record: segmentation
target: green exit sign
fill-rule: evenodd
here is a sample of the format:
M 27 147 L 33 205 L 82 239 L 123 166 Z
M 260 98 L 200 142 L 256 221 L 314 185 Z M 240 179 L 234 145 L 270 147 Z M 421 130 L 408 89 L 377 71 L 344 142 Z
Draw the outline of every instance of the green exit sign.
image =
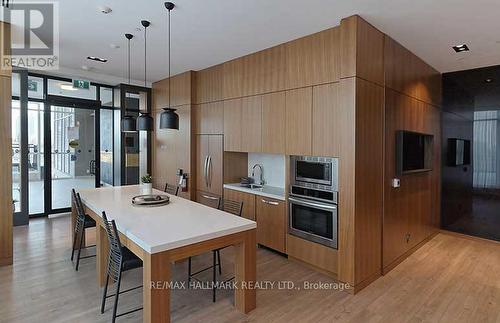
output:
M 73 82 L 73 88 L 88 90 L 89 90 L 90 86 L 90 81 L 74 79 Z
M 30 91 L 37 92 L 38 84 L 36 81 L 32 80 L 28 80 L 28 91 Z

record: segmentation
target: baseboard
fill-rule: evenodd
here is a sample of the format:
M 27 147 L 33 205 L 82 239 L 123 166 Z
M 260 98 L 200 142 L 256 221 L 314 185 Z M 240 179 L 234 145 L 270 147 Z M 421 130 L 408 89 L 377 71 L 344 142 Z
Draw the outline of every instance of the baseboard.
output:
M 0 267 L 4 266 L 8 266 L 13 264 L 13 258 L 11 257 L 3 257 L 5 258 L 0 258 Z
M 500 242 L 498 241 L 488 239 L 474 236 L 469 235 L 461 233 L 451 231 L 443 229 L 442 230 L 441 228 L 440 233 L 456 237 L 469 240 L 480 242 L 484 242 L 493 244 L 498 245 L 500 245 Z
M 437 231 L 433 233 L 416 245 L 410 249 L 391 263 L 388 265 L 382 268 L 382 275 L 386 275 L 388 273 L 407 258 L 422 246 L 432 239 L 433 238 L 440 232 L 438 229 Z
M 381 272 L 377 272 L 375 273 L 366 279 L 361 282 L 360 282 L 353 286 L 349 290 L 352 294 L 356 294 L 376 280 L 382 276 Z
M 288 254 L 288 259 L 290 260 L 298 263 L 315 271 L 317 271 L 336 280 L 338 280 L 338 278 L 337 274 L 326 270 L 309 263 L 306 262 L 302 260 L 289 255 Z

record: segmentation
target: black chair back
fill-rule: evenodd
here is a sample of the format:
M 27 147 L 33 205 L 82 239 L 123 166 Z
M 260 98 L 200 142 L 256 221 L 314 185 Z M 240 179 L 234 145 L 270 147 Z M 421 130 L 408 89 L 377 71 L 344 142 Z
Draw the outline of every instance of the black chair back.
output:
M 109 247 L 109 252 L 108 265 L 107 272 L 109 277 L 116 283 L 120 278 L 121 269 L 123 258 L 122 247 L 117 229 L 116 224 L 114 220 L 110 221 L 108 220 L 105 212 L 102 212 L 103 224 L 105 228 L 108 237 Z
M 179 188 L 180 187 L 176 185 L 172 185 L 168 183 L 165 184 L 164 192 L 165 192 L 172 195 L 177 196 L 178 196 Z
M 219 206 L 219 209 L 226 212 L 239 216 L 241 216 L 242 212 L 243 202 L 238 202 L 231 200 L 226 199 L 222 199 Z

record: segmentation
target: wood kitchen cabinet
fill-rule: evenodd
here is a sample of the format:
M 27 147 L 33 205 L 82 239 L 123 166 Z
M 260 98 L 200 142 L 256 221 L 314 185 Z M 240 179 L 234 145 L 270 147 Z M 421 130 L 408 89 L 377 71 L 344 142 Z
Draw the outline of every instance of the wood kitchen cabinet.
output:
M 278 92 L 262 95 L 262 132 L 261 136 L 262 140 L 262 152 L 266 153 L 285 154 L 285 139 L 286 134 L 285 117 L 286 102 L 285 95 L 285 92 Z
M 312 155 L 317 156 L 336 157 L 340 156 L 340 149 L 342 141 L 342 134 L 338 130 L 343 128 L 342 122 L 345 122 L 344 118 L 338 117 L 343 115 L 340 107 L 340 87 L 339 82 L 313 87 L 313 99 L 312 122 Z
M 196 202 L 197 202 L 204 205 L 215 208 L 218 208 L 220 196 L 214 194 L 196 190 Z
M 312 87 L 304 88 L 286 91 L 286 155 L 311 155 L 312 151 Z
M 224 101 L 223 106 L 223 113 L 224 139 L 224 151 L 233 151 L 237 152 L 241 151 L 241 134 L 242 98 L 237 98 L 239 99 L 235 99 Z
M 246 97 L 242 99 L 241 128 L 241 151 L 248 152 L 261 152 L 262 148 L 261 136 L 262 136 L 262 96 L 253 96 L 251 97 Z
M 285 241 L 286 239 L 286 227 L 287 223 L 286 218 L 286 210 L 285 203 L 286 202 L 261 196 L 255 196 L 256 200 L 256 211 L 257 233 L 257 243 L 273 249 L 282 253 L 286 253 Z
M 196 180 L 197 190 L 222 196 L 223 190 L 223 135 L 197 135 L 196 140 Z
M 195 134 L 224 134 L 223 102 L 212 102 L 203 104 L 195 105 L 195 112 L 194 116 L 195 124 Z
M 238 202 L 243 202 L 242 217 L 252 220 L 255 220 L 255 202 L 256 196 L 253 194 L 243 192 L 230 189 L 224 189 L 224 199 L 227 199 Z

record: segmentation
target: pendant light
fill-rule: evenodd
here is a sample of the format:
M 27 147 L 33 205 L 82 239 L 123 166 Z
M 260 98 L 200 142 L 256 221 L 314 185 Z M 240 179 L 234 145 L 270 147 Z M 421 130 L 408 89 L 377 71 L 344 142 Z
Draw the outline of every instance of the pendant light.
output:
M 134 117 L 130 115 L 126 115 L 122 118 L 121 122 L 122 126 L 122 131 L 125 132 L 135 132 L 136 130 L 136 121 Z M 128 83 L 130 86 L 130 42 L 134 35 L 126 33 L 125 36 L 128 42 Z
M 140 115 L 137 119 L 137 129 L 140 131 L 152 131 L 154 128 L 154 121 L 149 112 L 143 112 L 139 111 Z M 147 37 L 146 39 L 147 33 L 147 29 L 150 25 L 150 22 L 146 20 L 142 20 L 141 23 L 144 28 L 144 87 L 147 87 Z
M 179 117 L 177 113 L 175 113 L 176 109 L 171 108 L 171 89 L 170 85 L 171 81 L 171 70 L 170 66 L 171 56 L 171 26 L 170 19 L 171 11 L 176 6 L 171 2 L 165 2 L 164 4 L 166 9 L 168 10 L 168 105 L 160 115 L 160 129 L 179 129 Z

